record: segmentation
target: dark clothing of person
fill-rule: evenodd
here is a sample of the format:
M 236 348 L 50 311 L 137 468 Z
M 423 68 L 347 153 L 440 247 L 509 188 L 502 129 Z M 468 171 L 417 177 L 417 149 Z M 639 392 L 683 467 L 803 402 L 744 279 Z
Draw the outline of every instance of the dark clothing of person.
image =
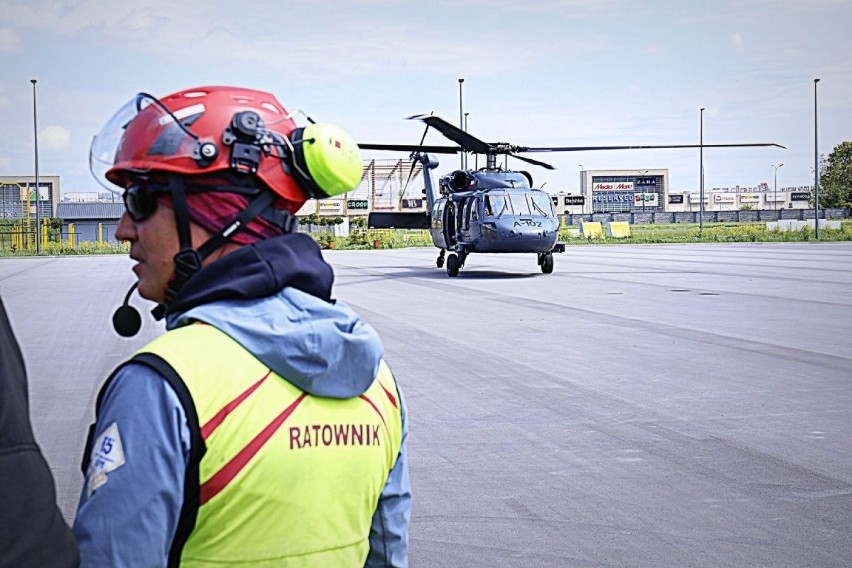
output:
M 170 307 L 170 312 L 183 312 L 203 304 L 223 299 L 244 300 L 262 298 L 275 294 L 285 287 L 295 288 L 325 301 L 330 301 L 334 276 L 331 266 L 326 263 L 314 240 L 300 232 L 261 241 L 233 252 L 216 261 L 214 266 L 205 267 L 186 283 Z
M 0 299 L 0 567 L 70 567 L 79 565 L 79 555 L 76 543 L 56 504 L 56 495 L 53 477 L 33 434 L 29 413 L 27 377 L 23 357 L 14 335 L 3 304 Z

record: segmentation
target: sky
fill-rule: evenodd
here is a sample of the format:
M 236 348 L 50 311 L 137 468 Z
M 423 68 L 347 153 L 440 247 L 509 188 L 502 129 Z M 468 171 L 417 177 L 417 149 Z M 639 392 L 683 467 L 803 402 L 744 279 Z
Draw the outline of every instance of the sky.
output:
M 616 0 L 432 0 L 426 3 L 403 0 L 254 0 L 246 3 L 215 0 L 0 0 L 0 175 L 33 175 L 35 171 L 33 104 L 35 99 L 40 175 L 60 175 L 62 193 L 100 190 L 87 168 L 90 140 L 117 109 L 139 91 L 161 96 L 188 88 L 209 85 L 232 85 L 270 91 L 290 110 L 301 109 L 316 120 L 338 124 L 360 142 L 417 144 L 424 126 L 405 117 L 432 112 L 458 125 L 460 110 L 467 113 L 467 131 L 485 141 L 531 146 L 655 144 L 698 144 L 703 121 L 703 143 L 775 142 L 788 148 L 704 149 L 705 188 L 774 184 L 776 167 L 779 188 L 813 185 L 814 151 L 827 156 L 837 144 L 852 139 L 852 3 L 847 0 L 750 0 L 705 2 Z M 670 192 L 699 189 L 698 149 L 527 154 L 557 167 L 552 171 L 510 160 L 509 167 L 530 170 L 537 185 L 551 192 L 578 192 L 580 169 L 670 170 Z M 442 154 L 438 173 L 459 168 L 459 157 Z M 405 154 L 364 152 L 365 158 L 405 158 Z M 450 144 L 433 130 L 426 138 L 427 144 Z

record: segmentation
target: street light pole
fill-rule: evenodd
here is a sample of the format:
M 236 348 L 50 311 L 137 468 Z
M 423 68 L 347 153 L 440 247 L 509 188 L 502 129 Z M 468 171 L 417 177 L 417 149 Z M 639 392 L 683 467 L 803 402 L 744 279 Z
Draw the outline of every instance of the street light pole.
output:
M 466 133 L 468 130 L 468 118 L 469 112 L 464 112 L 464 127 L 463 129 Z M 464 164 L 464 168 L 467 169 L 468 165 L 468 155 L 467 151 L 464 151 L 464 158 L 465 156 Z
M 459 88 L 459 119 L 460 121 L 459 128 L 464 129 L 463 108 L 463 103 L 462 86 L 465 78 L 458 78 Z M 465 166 L 465 153 L 463 149 L 460 156 L 460 166 L 463 170 Z
M 814 164 L 815 192 L 815 239 L 819 241 L 819 178 L 818 155 L 818 133 L 817 110 L 817 83 L 821 80 L 817 77 L 814 81 Z
M 703 157 L 703 113 L 705 109 L 703 106 L 700 110 L 700 189 L 699 226 L 699 235 L 703 235 L 704 196 L 704 180 Z
M 33 94 L 33 113 L 34 135 L 35 174 L 36 216 L 36 235 L 37 255 L 41 254 L 41 231 L 40 222 L 39 199 L 39 170 L 38 151 L 37 128 L 36 84 L 37 79 L 31 79 Z
M 777 205 L 777 170 L 785 164 L 782 163 L 776 166 L 772 164 L 770 166 L 774 168 L 774 201 L 777 209 L 781 210 Z M 780 218 L 780 211 L 779 213 L 779 220 Z

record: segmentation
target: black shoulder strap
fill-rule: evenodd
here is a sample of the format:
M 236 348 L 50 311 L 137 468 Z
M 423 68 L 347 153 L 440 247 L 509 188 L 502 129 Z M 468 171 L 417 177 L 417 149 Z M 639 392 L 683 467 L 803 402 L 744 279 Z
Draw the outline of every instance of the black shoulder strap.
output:
M 101 389 L 96 401 L 96 413 L 100 415 L 100 409 L 104 393 L 121 368 L 132 363 L 145 365 L 160 374 L 169 384 L 176 394 L 185 413 L 190 433 L 190 454 L 184 482 L 184 499 L 180 514 L 176 531 L 169 554 L 169 566 L 179 566 L 183 547 L 195 526 L 199 504 L 200 487 L 199 470 L 201 460 L 206 452 L 206 446 L 201 436 L 199 422 L 195 406 L 188 389 L 183 381 L 171 365 L 161 357 L 152 353 L 140 353 L 117 368 L 110 376 Z M 89 429 L 85 452 L 82 463 L 82 470 L 85 477 L 95 435 L 95 423 Z
M 190 454 L 184 484 L 184 500 L 181 510 L 176 531 L 169 554 L 169 566 L 179 566 L 183 548 L 195 526 L 199 506 L 200 486 L 199 469 L 201 460 L 206 451 L 206 445 L 201 437 L 199 421 L 195 407 L 188 389 L 183 381 L 171 365 L 159 356 L 151 353 L 141 353 L 132 358 L 131 362 L 143 364 L 153 369 L 163 376 L 177 395 L 184 410 L 190 431 L 191 441 Z

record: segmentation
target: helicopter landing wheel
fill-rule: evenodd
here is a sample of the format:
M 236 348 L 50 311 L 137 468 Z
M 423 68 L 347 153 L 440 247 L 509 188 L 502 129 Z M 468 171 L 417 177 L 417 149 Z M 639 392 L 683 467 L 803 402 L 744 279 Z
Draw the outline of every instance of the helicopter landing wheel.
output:
M 441 249 L 438 257 L 436 261 L 436 264 L 437 268 L 441 268 L 444 266 L 445 256 L 445 249 Z
M 447 273 L 449 277 L 455 277 L 458 275 L 461 263 L 457 255 L 455 254 L 449 254 L 446 259 L 446 267 Z
M 552 273 L 554 268 L 554 259 L 552 253 L 547 253 L 542 256 L 541 261 L 541 269 L 543 273 L 548 274 Z

